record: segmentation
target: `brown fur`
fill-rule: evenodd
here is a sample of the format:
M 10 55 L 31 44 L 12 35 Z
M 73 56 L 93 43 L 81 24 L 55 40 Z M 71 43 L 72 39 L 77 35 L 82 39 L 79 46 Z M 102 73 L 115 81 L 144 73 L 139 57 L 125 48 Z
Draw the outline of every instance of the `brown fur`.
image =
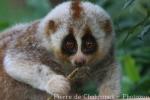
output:
M 61 51 L 57 50 L 55 51 L 55 55 L 57 55 L 57 57 L 60 57 L 56 59 L 61 59 L 59 60 L 64 61 L 65 64 L 67 62 L 68 64 L 69 60 L 68 56 L 64 55 Z
M 86 25 L 85 30 L 85 34 L 91 34 L 92 33 L 88 25 Z
M 108 34 L 112 33 L 112 29 L 113 31 L 112 26 L 112 25 L 110 20 L 105 20 L 101 22 L 100 21 L 100 26 L 106 34 Z
M 17 33 L 21 33 L 21 30 L 15 30 L 11 32 L 7 32 L 1 33 L 2 35 L 0 38 L 1 43 L 0 44 L 1 49 L 2 48 L 6 48 L 13 39 L 15 37 L 20 34 Z M 5 33 L 5 34 L 4 35 L 4 33 Z
M 3 68 L 3 57 L 5 53 L 6 46 L 2 46 L 0 49 L 0 100 L 47 100 L 47 99 L 49 95 L 43 91 L 38 90 L 33 88 L 30 86 L 23 83 L 17 81 L 8 76 L 8 73 L 7 75 Z M 20 39 L 20 43 L 21 44 L 17 43 L 16 47 L 20 47 L 22 45 L 21 42 L 29 41 L 27 43 L 31 42 L 31 40 L 34 40 L 33 37 L 34 36 L 33 33 L 34 33 L 36 28 L 38 24 L 37 22 L 33 24 L 32 23 L 32 27 L 29 27 L 26 32 L 19 37 Z M 5 42 L 5 45 L 10 45 L 8 44 L 12 41 L 11 40 L 18 36 L 16 35 L 22 30 L 17 30 L 19 31 L 12 31 L 12 33 L 10 34 L 4 35 L 1 39 L 0 41 L 5 40 L 7 40 L 7 42 Z M 27 40 L 25 40 L 24 35 L 29 35 L 30 33 L 30 35 Z M 7 39 L 8 37 L 12 37 L 8 39 Z M 32 36 L 32 39 L 31 38 Z
M 73 34 L 74 32 L 73 28 L 71 26 L 69 29 L 69 34 Z
M 46 26 L 46 31 L 45 31 L 47 36 L 48 36 L 53 33 L 56 32 L 57 28 L 57 26 L 56 22 L 55 22 L 52 20 L 50 20 L 47 27 Z
M 80 0 L 73 0 L 72 3 L 71 7 L 72 13 L 73 20 L 74 19 L 79 19 L 81 15 L 82 9 L 82 7 L 80 5 Z
M 18 82 L 14 80 L 10 77 L 3 71 L 2 66 L 0 66 L 1 67 L 0 70 L 0 100 L 46 100 L 48 98 L 48 94 L 42 91 L 38 90 L 35 89 L 29 86 L 22 83 Z

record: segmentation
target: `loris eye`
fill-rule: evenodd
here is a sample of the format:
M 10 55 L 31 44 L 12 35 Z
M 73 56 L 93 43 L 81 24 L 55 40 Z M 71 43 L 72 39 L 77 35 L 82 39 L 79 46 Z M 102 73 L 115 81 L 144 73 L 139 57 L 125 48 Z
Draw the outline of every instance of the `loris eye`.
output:
M 97 44 L 96 40 L 92 35 L 88 34 L 87 33 L 84 37 L 83 35 L 82 41 L 82 45 L 81 49 L 83 53 L 87 54 L 91 54 L 95 52 L 96 52 L 97 48 Z
M 95 42 L 91 41 L 86 41 L 85 45 L 86 45 L 87 48 L 95 48 L 96 44 Z
M 72 49 L 75 47 L 75 43 L 72 41 L 67 41 L 65 45 L 65 48 Z
M 67 55 L 72 55 L 76 53 L 77 49 L 77 44 L 75 39 L 73 35 L 74 34 L 70 34 L 66 36 L 62 42 L 62 47 L 61 48 L 63 53 Z

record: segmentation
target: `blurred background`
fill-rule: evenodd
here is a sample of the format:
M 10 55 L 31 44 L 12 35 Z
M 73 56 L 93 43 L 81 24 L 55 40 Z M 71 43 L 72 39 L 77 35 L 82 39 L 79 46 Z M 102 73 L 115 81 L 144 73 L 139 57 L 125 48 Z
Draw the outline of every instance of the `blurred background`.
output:
M 116 31 L 116 37 L 117 58 L 120 62 L 122 69 L 122 74 L 123 72 L 121 84 L 122 86 L 122 93 L 131 95 L 135 95 L 150 96 L 150 0 L 82 0 L 84 1 L 88 1 L 92 2 L 101 6 L 108 11 L 113 20 L 115 29 Z M 43 17 L 53 8 L 58 4 L 68 0 L 0 0 L 0 31 L 1 31 L 6 28 L 16 24 L 19 23 L 29 22 Z M 89 82 L 89 85 L 85 87 L 84 92 L 86 93 L 90 93 L 91 95 L 96 93 L 95 88 L 93 84 Z

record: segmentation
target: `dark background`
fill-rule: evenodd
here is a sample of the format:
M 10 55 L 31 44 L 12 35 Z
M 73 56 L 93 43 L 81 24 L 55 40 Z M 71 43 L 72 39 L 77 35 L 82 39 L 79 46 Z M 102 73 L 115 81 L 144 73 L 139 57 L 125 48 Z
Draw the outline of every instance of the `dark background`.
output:
M 114 23 L 114 25 L 116 32 L 116 37 L 117 58 L 120 62 L 122 69 L 123 76 L 122 77 L 122 93 L 126 93 L 130 95 L 145 95 L 150 96 L 150 0 L 82 0 L 85 1 L 90 1 L 101 6 L 108 11 L 112 18 Z M 0 31 L 1 31 L 6 28 L 14 25 L 18 23 L 24 23 L 39 19 L 43 17 L 53 8 L 58 4 L 62 2 L 68 0 L 0 0 Z M 91 94 L 95 94 L 95 88 L 93 84 L 89 84 L 86 88 L 85 86 L 85 91 Z

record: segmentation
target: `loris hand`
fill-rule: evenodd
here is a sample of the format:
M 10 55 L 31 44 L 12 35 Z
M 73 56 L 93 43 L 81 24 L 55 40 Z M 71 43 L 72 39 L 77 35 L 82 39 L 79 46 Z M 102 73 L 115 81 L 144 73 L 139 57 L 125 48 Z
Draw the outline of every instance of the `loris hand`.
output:
M 46 91 L 52 95 L 67 95 L 71 88 L 70 89 L 70 84 L 68 79 L 61 75 L 53 75 L 49 81 L 48 82 L 46 86 Z

